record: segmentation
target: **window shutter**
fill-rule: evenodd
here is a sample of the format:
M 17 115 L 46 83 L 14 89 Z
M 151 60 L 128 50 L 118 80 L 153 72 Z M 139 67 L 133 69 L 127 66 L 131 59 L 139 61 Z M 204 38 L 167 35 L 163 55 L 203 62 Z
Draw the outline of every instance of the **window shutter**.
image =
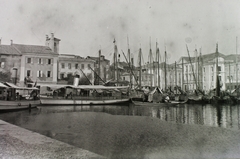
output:
M 43 71 L 40 71 L 40 76 L 43 77 Z
M 37 71 L 37 77 L 39 77 L 39 71 Z
M 33 58 L 31 58 L 31 63 L 33 63 Z

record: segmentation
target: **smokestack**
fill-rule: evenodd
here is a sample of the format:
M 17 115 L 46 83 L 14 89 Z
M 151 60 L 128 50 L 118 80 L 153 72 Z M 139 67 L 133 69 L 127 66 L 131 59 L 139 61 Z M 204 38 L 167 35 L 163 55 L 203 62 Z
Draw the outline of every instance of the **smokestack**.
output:
M 51 33 L 51 38 L 54 39 L 54 33 Z
M 13 44 L 13 40 L 9 40 L 11 41 L 11 46 Z

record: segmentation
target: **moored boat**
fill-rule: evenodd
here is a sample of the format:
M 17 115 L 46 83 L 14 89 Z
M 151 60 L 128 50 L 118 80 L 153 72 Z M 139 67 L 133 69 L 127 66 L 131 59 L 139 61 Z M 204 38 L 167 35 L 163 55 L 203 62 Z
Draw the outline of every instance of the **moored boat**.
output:
M 132 101 L 132 103 L 136 106 L 176 106 L 180 104 L 184 104 L 187 102 L 185 101 L 181 101 L 183 102 L 177 101 L 171 101 L 163 103 L 159 103 L 145 102 L 136 101 Z
M 20 87 L 15 85 L 11 83 L 6 82 L 4 83 L 0 83 L 0 112 L 16 111 L 21 110 L 34 108 L 40 104 L 40 100 L 38 96 L 39 89 L 35 87 L 30 87 L 32 88 L 26 87 Z
M 113 86 L 91 85 L 81 85 L 77 86 L 69 85 L 53 85 L 51 86 L 46 86 L 48 91 L 49 92 L 45 94 L 41 94 L 40 99 L 41 101 L 41 105 L 100 105 L 119 104 L 128 103 L 130 98 L 129 97 L 128 88 L 130 87 L 126 86 Z M 40 86 L 43 87 L 45 86 Z

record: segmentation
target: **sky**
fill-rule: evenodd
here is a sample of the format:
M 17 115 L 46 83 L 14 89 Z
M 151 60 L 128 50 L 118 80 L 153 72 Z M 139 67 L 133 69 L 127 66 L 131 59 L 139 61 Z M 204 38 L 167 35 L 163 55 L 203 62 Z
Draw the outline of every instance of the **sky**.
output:
M 9 1 L 5 0 L 0 0 L 0 4 L 1 8 L 0 13 L 0 33 L 1 43 L 9 45 L 11 40 L 16 44 L 39 45 L 45 45 L 45 36 L 54 33 L 55 37 L 61 39 L 60 44 L 60 54 L 75 54 L 83 57 L 90 56 L 98 56 L 98 51 L 101 49 L 102 54 L 108 59 L 112 61 L 114 48 L 113 40 L 115 39 L 121 61 L 125 61 L 122 51 L 127 54 L 128 46 L 131 51 L 131 55 L 136 63 L 138 56 L 139 48 L 142 49 L 144 63 L 149 62 L 149 51 L 151 46 L 154 58 L 155 58 L 156 50 L 156 43 L 160 50 L 161 60 L 163 60 L 165 50 L 166 50 L 168 63 L 172 63 L 178 61 L 181 56 L 189 56 L 186 47 L 187 44 L 191 56 L 195 56 L 194 50 L 196 49 L 203 54 L 214 53 L 216 48 L 216 43 L 218 43 L 218 49 L 220 53 L 229 54 L 233 54 L 240 53 L 240 1 L 238 0 L 151 0 L 72 0 L 13 0 Z

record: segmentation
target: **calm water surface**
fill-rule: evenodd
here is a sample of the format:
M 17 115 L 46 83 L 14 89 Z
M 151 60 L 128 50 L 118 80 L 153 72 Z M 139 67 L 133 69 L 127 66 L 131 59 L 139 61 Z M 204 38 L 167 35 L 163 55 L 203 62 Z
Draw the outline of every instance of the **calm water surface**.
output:
M 31 112 L 27 111 L 24 111 L 8 113 L 0 114 L 0 118 L 11 123 L 15 124 L 20 125 L 24 124 L 24 122 L 28 122 L 28 117 L 39 115 L 48 114 L 47 116 L 51 116 L 51 113 L 78 112 L 102 112 L 107 113 L 113 115 L 141 116 L 149 116 L 163 120 L 169 122 L 187 124 L 197 124 L 209 126 L 216 127 L 228 128 L 238 130 L 240 129 L 240 105 L 224 105 L 216 106 L 208 104 L 207 105 L 187 104 L 180 105 L 176 106 L 155 107 L 147 106 L 136 106 L 129 104 L 131 105 L 110 105 L 102 106 L 104 105 L 92 106 L 49 106 L 39 107 L 36 109 L 31 110 Z
M 98 146 L 89 146 L 89 139 L 88 141 L 84 139 L 84 133 L 87 134 L 85 137 L 89 137 L 90 132 L 84 132 L 83 127 L 81 131 L 79 129 L 81 126 L 80 112 L 96 112 L 100 114 L 106 113 L 111 115 L 134 116 L 148 116 L 164 121 L 171 123 L 180 123 L 186 125 L 202 125 L 208 127 L 219 127 L 225 129 L 240 130 L 240 114 L 239 110 L 240 105 L 233 105 L 235 106 L 227 105 L 214 106 L 212 105 L 192 105 L 186 104 L 175 106 L 156 107 L 148 106 L 136 106 L 129 104 L 131 105 L 111 105 L 105 106 L 101 105 L 97 106 L 45 106 L 39 107 L 30 111 L 24 111 L 0 114 L 0 119 L 4 120 L 8 122 L 22 127 L 42 134 L 68 143 L 94 152 L 99 154 L 108 156 L 107 154 L 108 150 L 105 144 L 105 149 Z M 88 126 L 92 123 L 87 123 Z M 81 132 L 81 135 L 77 134 Z M 96 145 L 93 142 L 92 145 Z

